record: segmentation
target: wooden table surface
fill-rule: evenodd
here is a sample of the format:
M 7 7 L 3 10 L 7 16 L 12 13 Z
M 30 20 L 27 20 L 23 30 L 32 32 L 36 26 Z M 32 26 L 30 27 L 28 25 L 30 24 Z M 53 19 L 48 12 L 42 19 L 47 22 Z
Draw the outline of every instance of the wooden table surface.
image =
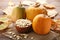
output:
M 60 40 L 60 36 L 59 39 L 53 39 L 59 35 L 59 34 L 53 31 L 49 31 L 51 32 L 46 35 L 39 35 L 32 31 L 33 32 L 28 33 L 29 37 L 25 39 L 21 39 L 24 40 Z M 60 18 L 60 1 L 58 0 L 47 0 L 47 2 L 56 6 L 56 11 L 59 13 L 58 16 L 55 17 L 55 19 Z M 12 40 L 10 39 L 9 38 L 4 36 L 0 34 L 0 40 Z M 17 31 L 13 28 L 11 28 L 17 33 L 19 32 L 16 32 Z M 33 39 L 30 38 L 33 37 Z

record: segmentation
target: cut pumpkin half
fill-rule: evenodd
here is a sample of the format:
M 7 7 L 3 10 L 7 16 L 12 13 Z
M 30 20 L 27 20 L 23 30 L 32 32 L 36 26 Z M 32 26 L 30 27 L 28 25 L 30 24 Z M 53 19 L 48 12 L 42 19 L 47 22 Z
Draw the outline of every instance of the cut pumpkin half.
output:
M 3 30 L 7 28 L 8 26 L 8 25 L 4 23 L 0 25 L 0 30 Z

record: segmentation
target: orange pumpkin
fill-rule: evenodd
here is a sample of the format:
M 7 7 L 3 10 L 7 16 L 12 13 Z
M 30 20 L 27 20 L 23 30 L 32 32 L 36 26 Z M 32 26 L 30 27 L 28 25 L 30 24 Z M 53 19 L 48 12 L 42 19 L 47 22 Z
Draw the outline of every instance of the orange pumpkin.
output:
M 33 19 L 36 15 L 41 14 L 47 14 L 47 11 L 43 8 L 39 7 L 39 5 L 37 3 L 36 5 L 28 7 L 27 9 L 26 7 L 26 13 L 27 19 L 31 20 L 32 22 L 33 20 Z
M 50 18 L 43 14 L 40 14 L 36 16 L 33 20 L 32 26 L 34 31 L 38 34 L 46 34 L 50 31 L 51 25 L 52 23 Z

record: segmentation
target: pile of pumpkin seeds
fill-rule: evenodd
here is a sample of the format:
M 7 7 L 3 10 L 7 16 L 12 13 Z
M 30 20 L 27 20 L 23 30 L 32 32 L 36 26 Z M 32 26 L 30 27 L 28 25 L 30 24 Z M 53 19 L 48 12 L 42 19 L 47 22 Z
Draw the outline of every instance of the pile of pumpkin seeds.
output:
M 19 34 L 19 35 L 13 32 L 6 32 L 1 34 L 3 34 L 3 35 L 11 39 L 16 40 L 22 40 L 24 37 L 24 39 L 28 38 L 28 34 Z
M 31 37 L 27 34 L 18 34 L 11 29 L 8 29 L 7 32 L 2 33 L 2 35 L 3 35 L 13 40 L 20 40 L 27 39 L 29 36 L 31 40 L 33 40 L 35 38 L 31 36 Z

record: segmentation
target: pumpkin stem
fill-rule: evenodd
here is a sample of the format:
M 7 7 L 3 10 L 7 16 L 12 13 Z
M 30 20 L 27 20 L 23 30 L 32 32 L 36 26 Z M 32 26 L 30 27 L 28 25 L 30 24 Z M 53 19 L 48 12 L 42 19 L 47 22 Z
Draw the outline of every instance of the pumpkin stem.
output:
M 36 2 L 34 6 L 35 7 L 39 7 L 40 5 L 40 3 Z
M 22 7 L 22 5 L 20 1 L 19 7 Z

